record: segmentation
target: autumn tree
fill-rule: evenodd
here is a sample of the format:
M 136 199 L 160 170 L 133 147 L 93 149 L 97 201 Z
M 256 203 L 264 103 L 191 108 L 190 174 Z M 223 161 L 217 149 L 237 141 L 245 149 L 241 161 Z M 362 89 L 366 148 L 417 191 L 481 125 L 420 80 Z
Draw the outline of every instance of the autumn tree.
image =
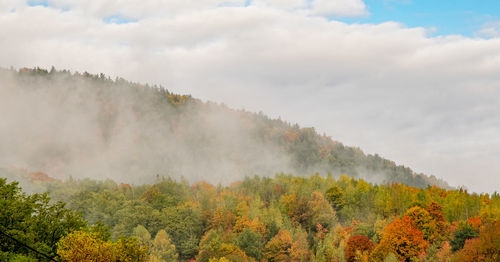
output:
M 374 245 L 367 236 L 359 235 L 355 236 L 353 236 L 348 239 L 345 251 L 345 259 L 349 262 L 354 262 L 356 258 L 356 256 L 358 252 L 362 254 L 369 255 L 369 254 L 374 247 Z
M 289 231 L 285 230 L 280 230 L 277 235 L 272 238 L 266 245 L 264 249 L 264 257 L 267 261 L 271 262 L 275 262 L 290 261 L 290 254 L 293 242 L 292 237 Z
M 482 225 L 481 228 L 480 233 L 478 238 L 466 239 L 463 248 L 457 252 L 454 258 L 455 261 L 460 261 L 469 262 L 476 261 L 495 262 L 500 260 L 500 221 L 489 221 Z
M 150 244 L 150 259 L 156 261 L 177 261 L 178 257 L 176 250 L 175 245 L 171 243 L 171 240 L 165 230 L 161 229 L 157 234 L 154 239 Z
M 330 202 L 335 210 L 338 211 L 343 207 L 345 203 L 344 196 L 344 191 L 338 186 L 334 185 L 326 191 L 326 197 Z
M 422 231 L 424 239 L 432 243 L 438 236 L 438 232 L 437 228 L 436 223 L 433 218 L 428 211 L 423 208 L 418 206 L 414 206 L 405 212 L 405 216 L 409 217 L 413 220 L 420 231 Z
M 371 258 L 377 261 L 383 260 L 387 254 L 392 252 L 397 256 L 399 260 L 409 260 L 412 258 L 418 257 L 428 247 L 428 242 L 423 237 L 423 233 L 418 228 L 413 220 L 409 216 L 404 216 L 401 218 L 397 218 L 385 228 L 382 240 L 372 253 Z
M 310 228 L 313 229 L 317 228 L 317 224 L 321 224 L 324 228 L 328 228 L 331 224 L 332 225 L 335 220 L 336 216 L 335 212 L 331 205 L 325 198 L 322 193 L 318 191 L 314 191 L 311 196 L 311 199 L 309 200 L 309 204 L 311 208 L 312 215 Z
M 246 254 L 237 246 L 232 243 L 228 243 L 224 242 L 220 233 L 214 230 L 209 230 L 203 237 L 200 242 L 199 253 L 197 257 L 197 261 L 203 262 L 207 262 L 211 259 L 216 258 L 220 258 L 224 257 L 232 261 L 241 261 L 243 262 L 248 260 Z
M 104 241 L 96 236 L 95 234 L 82 231 L 74 231 L 59 241 L 57 252 L 62 261 L 79 261 L 86 262 L 97 261 L 110 262 L 116 259 L 115 251 L 111 242 Z
M 293 239 L 292 245 L 290 249 L 290 261 L 297 262 L 306 262 L 310 261 L 311 255 L 311 253 L 309 249 L 309 243 L 307 239 L 307 235 L 306 232 L 297 231 L 299 232 L 295 232 Z
M 80 231 L 74 231 L 60 240 L 57 245 L 57 253 L 60 257 L 62 261 L 80 261 L 84 262 L 99 261 L 105 262 L 120 261 L 128 262 L 137 261 L 146 261 L 147 257 L 147 246 L 141 246 L 138 240 L 134 238 L 121 239 L 114 243 L 110 241 L 104 241 L 95 233 Z

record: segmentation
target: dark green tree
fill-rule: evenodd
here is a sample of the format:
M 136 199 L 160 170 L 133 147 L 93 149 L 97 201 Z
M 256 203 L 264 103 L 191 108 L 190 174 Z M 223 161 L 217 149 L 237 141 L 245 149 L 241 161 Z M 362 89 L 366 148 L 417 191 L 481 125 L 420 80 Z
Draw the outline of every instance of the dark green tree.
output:
M 463 248 L 466 240 L 478 237 L 479 233 L 477 229 L 466 223 L 464 223 L 460 225 L 460 226 L 453 234 L 453 238 L 450 242 L 450 243 L 452 247 L 452 251 L 454 252 Z
M 254 258 L 258 261 L 262 258 L 262 250 L 263 244 L 261 241 L 262 237 L 257 233 L 249 229 L 245 229 L 236 239 L 236 245 L 240 247 L 247 255 Z

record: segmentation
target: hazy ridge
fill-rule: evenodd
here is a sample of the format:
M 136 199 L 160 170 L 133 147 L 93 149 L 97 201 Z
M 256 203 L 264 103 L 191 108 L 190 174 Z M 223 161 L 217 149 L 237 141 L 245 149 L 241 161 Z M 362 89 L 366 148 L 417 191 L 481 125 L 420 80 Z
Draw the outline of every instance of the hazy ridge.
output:
M 449 187 L 447 183 L 435 177 L 415 173 L 410 169 L 376 155 L 366 155 L 359 148 L 349 147 L 326 136 L 318 134 L 313 128 L 304 128 L 276 119 L 271 119 L 263 114 L 231 109 L 223 105 L 202 101 L 187 95 L 172 94 L 163 87 L 143 85 L 129 82 L 120 78 L 112 80 L 103 74 L 97 75 L 74 73 L 63 70 L 25 69 L 18 70 L 0 70 L 0 110 L 2 117 L 0 128 L 0 167 L 4 167 L 2 176 L 13 176 L 15 168 L 25 168 L 29 170 L 44 172 L 58 179 L 87 177 L 100 179 L 109 178 L 119 181 L 137 183 L 152 182 L 158 176 L 182 177 L 191 182 L 204 180 L 213 183 L 229 183 L 253 175 L 270 176 L 281 172 L 302 175 L 318 172 L 322 173 L 345 174 L 379 183 L 399 182 L 418 187 L 433 185 Z

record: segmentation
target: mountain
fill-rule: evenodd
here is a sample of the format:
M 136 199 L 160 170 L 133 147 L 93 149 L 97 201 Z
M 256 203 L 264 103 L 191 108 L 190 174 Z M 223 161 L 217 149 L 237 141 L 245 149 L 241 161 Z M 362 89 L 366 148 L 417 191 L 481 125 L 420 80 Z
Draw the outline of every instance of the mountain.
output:
M 379 183 L 402 183 L 417 187 L 426 187 L 431 184 L 449 188 L 447 183 L 433 176 L 417 174 L 408 168 L 376 155 L 365 154 L 361 149 L 347 146 L 324 135 L 320 135 L 312 128 L 302 128 L 297 124 L 291 124 L 279 119 L 272 119 L 263 114 L 231 109 L 224 105 L 199 100 L 188 95 L 173 94 L 161 86 L 152 86 L 129 82 L 121 78 L 111 79 L 103 74 L 73 73 L 64 71 L 24 68 L 18 71 L 4 69 L 0 71 L 0 111 L 2 115 L 0 126 L 0 167 L 19 167 L 46 173 L 58 179 L 73 177 L 109 178 L 124 182 L 141 183 L 151 182 L 159 176 L 182 177 L 191 182 L 204 180 L 213 183 L 230 183 L 252 175 L 270 176 L 280 172 L 301 175 L 315 173 L 339 175 L 344 174 Z

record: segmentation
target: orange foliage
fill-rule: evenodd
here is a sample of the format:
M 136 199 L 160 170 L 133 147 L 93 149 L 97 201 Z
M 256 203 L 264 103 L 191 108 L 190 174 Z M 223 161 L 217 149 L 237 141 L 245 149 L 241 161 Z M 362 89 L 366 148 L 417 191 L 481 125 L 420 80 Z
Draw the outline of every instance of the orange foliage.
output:
M 298 136 L 299 134 L 299 133 L 293 130 L 289 130 L 291 131 L 287 131 L 284 133 L 284 137 L 287 142 L 294 142 Z
M 262 235 L 264 235 L 266 231 L 266 229 L 265 225 L 261 222 L 259 218 L 257 217 L 252 220 L 251 220 L 246 216 L 241 217 L 237 218 L 235 225 L 233 229 L 234 232 L 239 233 L 243 232 L 245 229 L 249 229 L 256 233 L 258 233 Z
M 467 222 L 468 224 L 477 229 L 481 226 L 481 225 L 482 224 L 481 217 L 471 217 Z
M 210 228 L 213 229 L 223 228 L 225 230 L 232 230 L 234 222 L 234 217 L 230 211 L 228 210 L 224 211 L 219 205 L 210 220 Z
M 345 251 L 345 258 L 348 262 L 352 262 L 355 261 L 356 257 L 356 252 L 358 251 L 362 253 L 366 252 L 367 253 L 369 254 L 374 247 L 374 245 L 370 240 L 368 237 L 360 235 L 356 236 L 353 236 L 348 239 Z
M 451 254 L 451 246 L 449 242 L 450 241 L 445 241 L 442 245 L 437 254 L 437 259 L 438 257 L 439 261 L 447 261 Z
M 321 240 L 321 241 L 325 239 L 328 232 L 328 228 L 324 228 L 321 224 L 317 224 L 316 227 L 316 232 L 315 238 Z
M 289 231 L 285 230 L 280 230 L 277 235 L 272 238 L 266 245 L 264 251 L 264 256 L 267 261 L 271 262 L 286 261 L 290 261 L 290 254 L 293 242 L 292 237 Z
M 373 252 L 371 258 L 376 261 L 384 259 L 386 255 L 390 252 L 394 253 L 400 260 L 408 260 L 414 257 L 417 257 L 425 251 L 428 246 L 428 242 L 424 240 L 422 232 L 418 228 L 413 220 L 407 216 L 403 216 L 401 219 L 397 218 L 385 228 L 383 237 L 380 243 Z
M 464 248 L 460 250 L 457 254 L 455 258 L 459 261 L 467 262 L 484 261 L 484 256 L 481 254 L 480 249 L 481 242 L 479 238 L 475 238 L 473 239 L 467 239 L 465 243 Z
M 49 176 L 45 173 L 41 172 L 33 172 L 28 174 L 29 179 L 33 182 L 53 182 L 60 181 L 60 180 L 53 178 Z
M 310 261 L 311 253 L 310 255 L 309 244 L 307 240 L 307 234 L 304 232 L 300 233 L 296 233 L 295 237 L 296 239 L 292 244 L 292 246 L 290 250 L 290 261 L 295 262 L 305 262 Z
M 146 202 L 150 203 L 154 200 L 159 196 L 161 195 L 161 193 L 156 185 L 153 185 L 150 189 L 146 191 L 141 195 L 141 199 L 145 200 Z
M 118 187 L 120 189 L 125 191 L 130 190 L 132 190 L 132 188 L 130 184 L 124 183 L 120 183 Z

